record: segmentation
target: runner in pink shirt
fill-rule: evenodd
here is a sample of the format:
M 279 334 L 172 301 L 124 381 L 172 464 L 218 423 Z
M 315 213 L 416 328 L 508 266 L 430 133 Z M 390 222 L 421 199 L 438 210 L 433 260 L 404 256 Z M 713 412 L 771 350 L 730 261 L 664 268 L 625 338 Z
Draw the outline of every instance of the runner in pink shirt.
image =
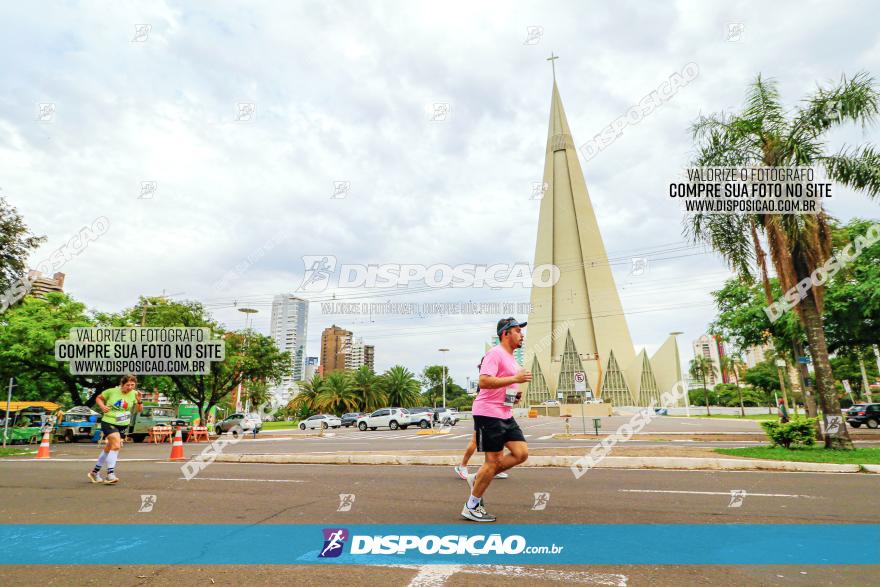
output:
M 528 447 L 522 432 L 512 415 L 512 406 L 520 400 L 519 384 L 531 381 L 531 372 L 520 368 L 513 356 L 514 351 L 522 346 L 524 339 L 522 328 L 527 325 L 511 317 L 500 320 L 496 329 L 500 342 L 486 354 L 481 364 L 478 395 L 473 404 L 472 411 L 478 451 L 484 452 L 485 461 L 476 475 L 466 475 L 471 494 L 461 513 L 464 518 L 479 522 L 493 522 L 497 519 L 485 510 L 481 498 L 496 475 L 524 462 L 528 457 Z M 505 456 L 504 447 L 509 451 Z

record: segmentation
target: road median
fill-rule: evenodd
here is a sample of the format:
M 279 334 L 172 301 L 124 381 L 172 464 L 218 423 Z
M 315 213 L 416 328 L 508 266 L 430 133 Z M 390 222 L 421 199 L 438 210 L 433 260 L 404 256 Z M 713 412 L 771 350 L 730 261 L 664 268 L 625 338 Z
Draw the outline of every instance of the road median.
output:
M 680 470 L 769 471 L 855 473 L 862 471 L 863 465 L 762 460 L 750 459 L 666 456 L 662 457 L 640 456 L 610 456 L 600 461 L 594 468 L 623 469 L 663 469 Z M 459 455 L 382 454 L 357 454 L 341 455 L 275 453 L 271 454 L 223 454 L 216 458 L 216 462 L 239 463 L 285 464 L 328 464 L 454 466 L 460 463 Z M 582 457 L 574 455 L 544 455 L 531 457 L 519 467 L 571 467 Z

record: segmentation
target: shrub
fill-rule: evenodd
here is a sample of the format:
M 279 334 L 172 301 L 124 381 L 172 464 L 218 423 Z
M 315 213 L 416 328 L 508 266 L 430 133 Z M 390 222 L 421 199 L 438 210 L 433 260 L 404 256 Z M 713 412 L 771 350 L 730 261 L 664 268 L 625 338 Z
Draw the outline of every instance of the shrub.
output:
M 781 446 L 789 450 L 794 445 L 812 446 L 815 442 L 815 438 L 817 418 L 803 418 L 784 423 L 776 421 L 767 421 L 761 422 L 761 424 L 774 446 Z

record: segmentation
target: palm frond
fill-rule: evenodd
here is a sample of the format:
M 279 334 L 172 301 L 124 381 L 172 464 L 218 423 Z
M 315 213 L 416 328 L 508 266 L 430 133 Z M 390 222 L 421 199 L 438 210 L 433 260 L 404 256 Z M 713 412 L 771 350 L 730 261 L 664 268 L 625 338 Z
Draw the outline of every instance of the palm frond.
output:
M 818 158 L 825 168 L 829 178 L 854 189 L 864 190 L 870 197 L 874 198 L 880 195 L 880 150 L 871 145 L 865 145 L 851 150 L 845 147 L 836 155 Z
M 805 100 L 806 105 L 797 112 L 794 119 L 792 136 L 814 138 L 825 132 L 833 126 L 848 122 L 860 123 L 864 126 L 876 120 L 880 111 L 880 93 L 874 79 L 867 72 L 860 72 L 848 80 L 843 74 L 839 85 L 829 88 L 819 87 L 814 95 Z

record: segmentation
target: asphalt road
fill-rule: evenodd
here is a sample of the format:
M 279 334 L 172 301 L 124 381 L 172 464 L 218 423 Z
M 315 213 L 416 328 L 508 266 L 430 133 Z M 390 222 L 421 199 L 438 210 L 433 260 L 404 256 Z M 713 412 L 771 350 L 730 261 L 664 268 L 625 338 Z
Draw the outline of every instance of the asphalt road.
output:
M 304 465 L 213 464 L 192 481 L 183 480 L 179 463 L 124 460 L 119 466 L 120 486 L 94 486 L 85 479 L 95 448 L 90 446 L 90 457 L 61 457 L 42 462 L 4 459 L 0 464 L 0 519 L 4 523 L 131 523 L 340 524 L 370 523 L 469 524 L 458 517 L 468 487 L 446 467 L 402 467 Z M 485 499 L 501 523 L 552 524 L 684 523 L 695 524 L 734 523 L 880 523 L 880 479 L 870 475 L 737 472 L 644 471 L 595 469 L 577 481 L 567 469 L 514 469 L 510 479 L 495 482 Z M 127 566 L 113 565 L 92 569 L 65 567 L 0 567 L 0 583 L 69 584 L 75 574 L 77 584 L 147 585 L 195 584 L 337 584 L 356 580 L 395 585 L 509 585 L 511 580 L 524 580 L 530 585 L 588 584 L 603 585 L 845 585 L 876 584 L 878 567 L 615 566 L 549 567 L 339 567 Z M 142 494 L 157 496 L 152 512 L 139 512 Z M 546 509 L 534 510 L 534 493 L 550 493 Z M 339 512 L 340 494 L 355 495 L 351 511 Z M 739 507 L 731 507 L 731 490 L 746 491 Z

